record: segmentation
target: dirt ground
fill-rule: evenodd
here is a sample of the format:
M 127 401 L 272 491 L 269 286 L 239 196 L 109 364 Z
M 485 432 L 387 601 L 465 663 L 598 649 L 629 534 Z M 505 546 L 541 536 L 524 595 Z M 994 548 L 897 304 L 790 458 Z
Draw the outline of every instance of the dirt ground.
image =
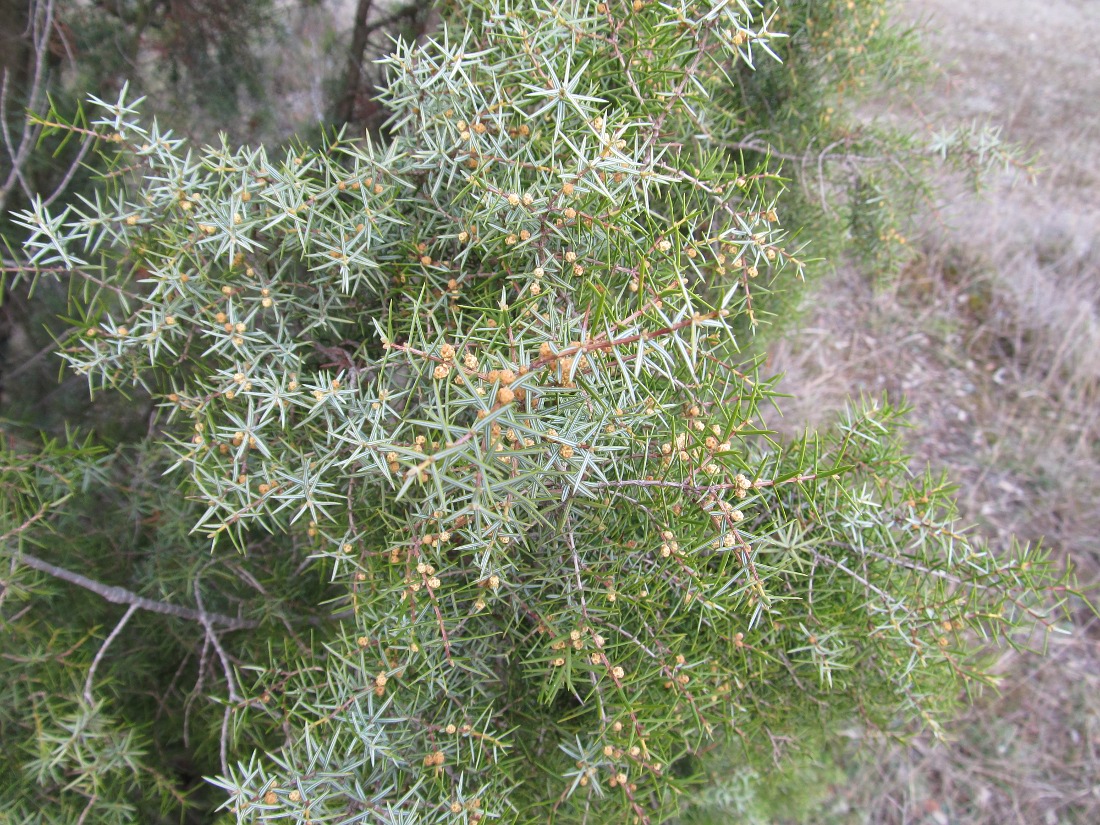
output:
M 1100 206 L 1100 4 L 1095 0 L 971 0 L 965 3 L 948 0 L 906 0 L 904 9 L 909 18 L 928 32 L 924 40 L 946 71 L 939 90 L 944 111 L 961 118 L 988 118 L 1004 125 L 1010 137 L 1042 150 L 1046 184 L 1074 197 L 1091 210 Z
M 881 115 L 946 126 L 977 121 L 1003 125 L 1005 137 L 1038 154 L 1036 181 L 1030 185 L 1012 175 L 995 175 L 980 195 L 950 184 L 933 213 L 921 218 L 916 254 L 899 279 L 886 285 L 843 266 L 819 286 L 801 328 L 775 348 L 769 365 L 787 375 L 786 388 L 798 395 L 786 405 L 787 427 L 824 421 L 860 392 L 904 396 L 912 406 L 914 467 L 945 469 L 957 483 L 962 516 L 994 548 L 1008 547 L 1012 539 L 1043 542 L 1058 559 L 1076 565 L 1082 586 L 1100 584 L 1100 0 L 905 0 L 900 14 L 923 30 L 922 41 L 942 67 L 942 74 L 913 107 Z M 1006 655 L 998 665 L 1005 678 L 1000 697 L 988 694 L 952 729 L 947 746 L 918 741 L 909 749 L 895 748 L 836 792 L 820 822 L 915 823 L 1100 823 L 1100 622 L 1078 602 L 1064 634 L 1053 638 L 1047 658 Z
M 927 99 L 929 114 L 951 120 L 982 120 L 1003 125 L 1005 136 L 1037 152 L 1040 173 L 1035 186 L 997 189 L 985 203 L 977 204 L 976 223 L 994 222 L 990 232 L 1004 239 L 1035 238 L 1047 245 L 1065 244 L 1065 253 L 1083 257 L 1095 254 L 1100 225 L 1100 0 L 904 0 L 903 7 L 908 19 L 925 31 L 924 42 L 943 68 L 943 76 Z

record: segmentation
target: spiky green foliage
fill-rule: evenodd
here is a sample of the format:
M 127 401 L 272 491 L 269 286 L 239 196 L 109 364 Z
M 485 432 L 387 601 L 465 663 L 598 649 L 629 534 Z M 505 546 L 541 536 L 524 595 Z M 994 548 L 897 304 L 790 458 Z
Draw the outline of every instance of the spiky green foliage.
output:
M 740 66 L 774 59 L 770 11 L 747 1 L 697 4 L 462 4 L 435 38 L 396 47 L 384 101 L 392 114 L 385 146 L 341 137 L 281 154 L 222 145 L 195 150 L 141 120 L 134 104 L 98 102 L 91 128 L 108 171 L 94 199 L 57 213 L 38 204 L 20 214 L 33 267 L 72 282 L 74 333 L 62 343 L 65 361 L 97 391 L 152 399 L 145 438 L 104 458 L 75 447 L 13 445 L 4 474 L 5 620 L 18 629 L 4 709 L 5 809 L 45 821 L 121 821 L 216 801 L 234 822 L 665 822 L 686 812 L 716 746 L 760 768 L 809 730 L 851 717 L 886 731 L 935 722 L 983 672 L 973 640 L 1050 622 L 1063 581 L 1031 550 L 995 559 L 955 528 L 949 488 L 939 479 L 910 477 L 897 441 L 898 410 L 866 401 L 831 429 L 783 446 L 760 427 L 762 408 L 779 400 L 745 346 L 770 280 L 799 278 L 803 264 L 783 231 L 772 171 L 707 138 L 713 126 L 732 127 L 710 103 L 736 83 Z M 71 620 L 53 615 L 77 586 Z
M 908 95 L 937 71 L 921 50 L 921 31 L 900 22 L 906 17 L 895 0 L 788 0 L 778 5 L 776 24 L 788 37 L 776 48 L 783 60 L 736 66 L 736 82 L 717 92 L 710 107 L 727 115 L 725 128 L 707 131 L 709 142 L 743 154 L 747 163 L 782 162 L 784 223 L 798 228 L 810 254 L 825 261 L 814 270 L 855 259 L 864 271 L 887 283 L 912 255 L 914 235 L 921 231 L 914 218 L 936 207 L 941 197 L 936 189 L 945 165 L 977 185 L 992 172 L 1034 173 L 1023 150 L 1003 140 L 997 126 L 977 122 L 951 130 L 928 120 Z M 782 294 L 772 299 L 773 322 L 778 329 L 797 314 L 799 291 L 774 285 Z

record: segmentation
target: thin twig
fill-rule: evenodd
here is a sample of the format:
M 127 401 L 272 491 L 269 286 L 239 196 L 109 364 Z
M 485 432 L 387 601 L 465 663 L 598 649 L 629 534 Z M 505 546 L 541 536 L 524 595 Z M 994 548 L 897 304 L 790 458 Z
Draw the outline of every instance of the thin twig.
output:
M 48 207 L 67 190 L 68 186 L 83 162 L 93 143 L 93 137 L 89 136 L 85 136 L 82 142 L 81 147 L 75 159 L 71 162 L 62 179 L 57 185 L 52 193 L 42 203 L 42 207 Z
M 25 119 L 18 141 L 14 140 L 9 130 L 7 118 L 9 83 L 9 76 L 5 71 L 0 95 L 0 132 L 5 150 L 11 159 L 11 167 L 7 178 L 0 187 L 0 214 L 5 210 L 8 198 L 17 183 L 29 199 L 33 197 L 33 189 L 24 176 L 24 168 L 36 143 L 41 127 L 30 118 Z M 37 113 L 43 102 L 47 51 L 49 36 L 53 26 L 53 0 L 44 3 L 33 2 L 30 11 L 30 29 L 34 52 L 34 70 L 26 100 L 26 110 Z
M 230 716 L 234 705 L 241 703 L 241 697 L 237 691 L 236 682 L 230 661 L 215 632 L 203 605 L 199 582 L 196 577 L 193 588 L 194 595 L 201 612 L 201 618 L 207 638 L 214 648 L 222 665 L 229 692 L 229 701 L 225 704 L 221 728 L 219 753 L 222 770 L 224 774 L 228 774 L 228 732 Z
M 100 647 L 88 671 L 83 693 L 85 700 L 90 707 L 93 703 L 92 689 L 95 673 L 106 651 L 114 640 L 118 636 L 134 613 L 138 610 L 138 604 L 131 604 L 114 629 Z
M 202 598 L 198 580 L 196 579 L 193 590 L 196 601 L 200 608 L 200 621 L 208 634 L 222 664 L 228 685 L 230 699 L 235 702 L 240 701 L 240 696 L 237 690 L 236 682 L 229 659 L 214 630 L 208 614 L 203 608 Z

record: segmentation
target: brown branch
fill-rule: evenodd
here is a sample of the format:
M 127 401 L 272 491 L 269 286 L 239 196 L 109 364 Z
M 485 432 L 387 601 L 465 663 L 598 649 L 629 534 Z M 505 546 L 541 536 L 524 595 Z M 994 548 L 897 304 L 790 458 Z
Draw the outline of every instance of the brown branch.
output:
M 354 112 L 354 106 L 360 90 L 362 71 L 362 63 L 369 34 L 367 21 L 373 4 L 372 0 L 358 0 L 351 45 L 349 49 L 342 94 L 336 106 L 334 118 L 338 123 L 346 123 L 350 121 Z
M 152 612 L 163 614 L 198 622 L 204 626 L 219 625 L 229 630 L 256 628 L 261 624 L 257 621 L 232 617 L 227 615 L 203 611 L 146 598 L 121 587 L 107 585 L 61 567 L 57 566 L 24 552 L 18 557 L 20 562 L 31 568 L 91 591 L 112 603 L 129 605 Z
M 334 110 L 334 120 L 340 124 L 350 123 L 355 115 L 355 105 L 360 93 L 363 80 L 362 66 L 369 39 L 376 31 L 386 28 L 405 19 L 414 20 L 425 10 L 424 4 L 413 2 L 399 8 L 390 14 L 378 19 L 371 23 L 367 22 L 372 10 L 373 0 L 358 0 L 355 16 L 355 24 L 348 53 L 342 92 Z

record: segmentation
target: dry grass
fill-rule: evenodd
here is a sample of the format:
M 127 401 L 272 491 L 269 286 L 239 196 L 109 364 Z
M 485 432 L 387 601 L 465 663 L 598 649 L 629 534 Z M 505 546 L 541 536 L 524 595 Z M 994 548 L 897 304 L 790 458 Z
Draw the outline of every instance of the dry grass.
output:
M 1046 258 L 1041 252 L 1042 239 L 1016 234 L 1011 242 L 987 223 L 985 229 L 950 232 L 925 244 L 897 282 L 884 288 L 852 270 L 841 270 L 814 295 L 815 309 L 803 329 L 773 347 L 771 366 L 787 374 L 786 384 L 798 393 L 785 407 L 789 420 L 778 423 L 782 430 L 825 420 L 852 394 L 885 392 L 907 398 L 914 408 L 911 444 L 916 461 L 949 468 L 960 485 L 960 503 L 967 519 L 976 522 L 987 536 L 1002 542 L 1011 534 L 1031 541 L 1044 537 L 1094 571 L 1099 560 L 1095 538 L 1100 525 L 1100 273 L 1076 257 Z
M 886 391 L 912 403 L 914 465 L 945 468 L 958 483 L 963 518 L 994 545 L 1007 546 L 1011 534 L 1025 541 L 1042 540 L 1058 557 L 1075 561 L 1082 584 L 1100 581 L 1096 536 L 1100 533 L 1100 361 L 1087 343 L 1100 337 L 1100 273 L 1010 252 L 1004 243 L 997 248 L 1006 265 L 967 256 L 956 235 L 941 249 L 928 248 L 889 291 L 876 291 L 865 278 L 842 272 L 824 290 L 810 327 L 776 351 L 773 363 L 801 393 L 788 407 L 789 425 L 826 418 L 853 393 Z M 997 666 L 1006 678 L 1002 695 L 983 698 L 951 731 L 952 745 L 886 750 L 874 771 L 860 773 L 856 786 L 844 788 L 845 808 L 864 822 L 991 823 L 1100 822 L 1100 623 L 1080 607 L 1071 637 L 1056 637 L 1046 658 L 1008 655 Z M 966 244 L 992 240 L 970 233 Z
M 1006 125 L 1008 136 L 1043 150 L 1046 171 L 1032 188 L 996 181 L 983 198 L 953 191 L 936 214 L 928 216 L 911 266 L 889 287 L 851 270 L 841 270 L 812 297 L 814 309 L 802 329 L 773 350 L 771 365 L 798 396 L 786 405 L 781 430 L 823 421 L 859 392 L 903 394 L 912 405 L 914 465 L 944 468 L 958 483 L 962 516 L 995 546 L 1006 546 L 1010 536 L 1046 544 L 1058 558 L 1075 563 L 1082 586 L 1100 585 L 1100 230 L 1100 74 L 1093 43 L 1100 41 L 1100 17 L 1074 0 L 989 0 L 967 4 L 914 0 L 906 11 L 932 16 L 930 42 L 954 67 L 921 107 L 950 123 L 983 114 Z M 1005 676 L 1001 696 L 985 696 L 950 731 L 952 743 L 883 749 L 873 768 L 860 768 L 815 821 L 926 823 L 1100 823 L 1100 623 L 1081 605 L 1074 614 L 1072 636 L 1053 638 L 1047 658 L 1008 654 L 997 666 Z

